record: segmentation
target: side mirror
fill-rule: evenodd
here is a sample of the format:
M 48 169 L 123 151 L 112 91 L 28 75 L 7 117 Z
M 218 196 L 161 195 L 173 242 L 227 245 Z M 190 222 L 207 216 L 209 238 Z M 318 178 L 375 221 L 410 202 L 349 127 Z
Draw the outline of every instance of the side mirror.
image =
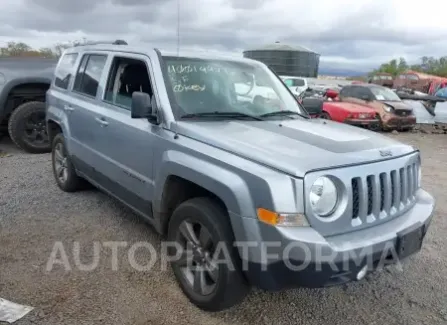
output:
M 302 105 L 310 115 L 318 115 L 322 113 L 323 109 L 323 100 L 316 98 L 308 97 L 303 99 L 301 103 Z
M 149 94 L 142 92 L 133 92 L 132 94 L 131 111 L 131 117 L 134 118 L 147 118 L 153 115 L 152 107 L 151 98 Z

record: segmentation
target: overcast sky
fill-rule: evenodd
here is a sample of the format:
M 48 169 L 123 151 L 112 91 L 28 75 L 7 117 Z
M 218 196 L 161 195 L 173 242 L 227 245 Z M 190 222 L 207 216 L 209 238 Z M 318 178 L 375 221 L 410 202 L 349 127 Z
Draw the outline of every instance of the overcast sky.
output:
M 242 0 L 180 0 L 180 47 L 240 53 L 245 49 L 279 41 L 292 45 L 302 45 L 320 53 L 322 64 L 348 68 L 368 68 L 395 57 L 403 56 L 411 62 L 424 55 L 435 56 L 447 55 L 447 29 L 446 16 L 447 2 L 439 0 L 410 1 L 406 0 Z M 0 45 L 4 46 L 9 41 L 23 41 L 34 47 L 50 46 L 55 43 L 81 39 L 85 37 L 90 40 L 103 39 L 125 39 L 130 43 L 145 42 L 164 49 L 174 49 L 177 44 L 177 0 L 0 0 Z

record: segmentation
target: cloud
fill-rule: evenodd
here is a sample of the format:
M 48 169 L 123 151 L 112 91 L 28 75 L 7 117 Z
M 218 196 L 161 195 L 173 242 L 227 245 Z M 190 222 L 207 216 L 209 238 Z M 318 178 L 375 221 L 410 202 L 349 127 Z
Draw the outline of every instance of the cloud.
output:
M 302 45 L 320 53 L 322 65 L 336 65 L 342 67 L 360 67 L 369 68 L 395 57 L 404 57 L 409 61 L 417 61 L 420 56 L 439 56 L 447 54 L 447 27 L 444 23 L 447 3 L 433 0 L 426 0 L 422 3 L 414 3 L 402 0 L 320 0 L 310 1 L 280 0 L 98 0 L 2 0 L 0 15 L 0 45 L 9 41 L 23 41 L 34 47 L 50 46 L 58 42 L 82 39 L 125 39 L 132 43 L 142 42 L 150 46 L 171 49 L 176 47 L 178 29 L 181 47 L 239 53 L 244 49 L 260 46 L 277 41 L 293 45 Z

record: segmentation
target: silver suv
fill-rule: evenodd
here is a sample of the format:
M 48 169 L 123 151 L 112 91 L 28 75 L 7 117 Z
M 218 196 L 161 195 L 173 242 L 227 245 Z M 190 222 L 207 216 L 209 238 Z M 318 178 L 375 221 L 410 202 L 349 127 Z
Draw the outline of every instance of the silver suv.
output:
M 301 106 L 279 77 L 264 64 L 248 59 L 219 57 L 208 54 L 163 53 L 157 49 L 108 44 L 76 46 L 65 51 L 57 66 L 53 83 L 47 94 L 47 126 L 53 149 L 52 158 L 55 180 L 63 191 L 72 192 L 89 183 L 110 194 L 150 222 L 158 232 L 167 236 L 168 258 L 181 288 L 190 300 L 202 309 L 213 311 L 225 309 L 242 301 L 252 285 L 267 290 L 277 290 L 299 286 L 322 287 L 361 279 L 368 273 L 385 264 L 395 263 L 419 251 L 431 220 L 435 203 L 433 197 L 421 188 L 420 154 L 418 150 L 376 133 L 332 121 L 309 118 L 322 110 L 322 103 L 317 99 L 309 99 Z M 255 101 L 248 96 L 256 85 L 255 80 L 275 94 Z

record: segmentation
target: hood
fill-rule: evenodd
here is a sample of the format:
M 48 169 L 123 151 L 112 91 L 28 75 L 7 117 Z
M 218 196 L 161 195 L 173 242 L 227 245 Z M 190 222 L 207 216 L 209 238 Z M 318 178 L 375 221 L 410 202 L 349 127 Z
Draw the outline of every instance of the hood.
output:
M 352 113 L 375 113 L 375 110 L 371 108 L 358 104 L 343 102 L 331 101 L 333 102 L 325 102 L 323 107 L 330 106 L 330 107 L 334 107 L 348 111 Z
M 173 125 L 173 131 L 246 158 L 298 177 L 303 177 L 309 171 L 313 170 L 382 160 L 379 150 L 385 149 L 391 151 L 393 156 L 399 156 L 415 151 L 413 147 L 406 145 L 374 132 L 328 120 L 316 119 L 298 119 L 283 121 L 227 121 L 180 121 Z
M 406 110 L 411 111 L 413 110 L 411 106 L 402 101 L 384 101 L 385 104 L 392 107 L 396 110 Z

